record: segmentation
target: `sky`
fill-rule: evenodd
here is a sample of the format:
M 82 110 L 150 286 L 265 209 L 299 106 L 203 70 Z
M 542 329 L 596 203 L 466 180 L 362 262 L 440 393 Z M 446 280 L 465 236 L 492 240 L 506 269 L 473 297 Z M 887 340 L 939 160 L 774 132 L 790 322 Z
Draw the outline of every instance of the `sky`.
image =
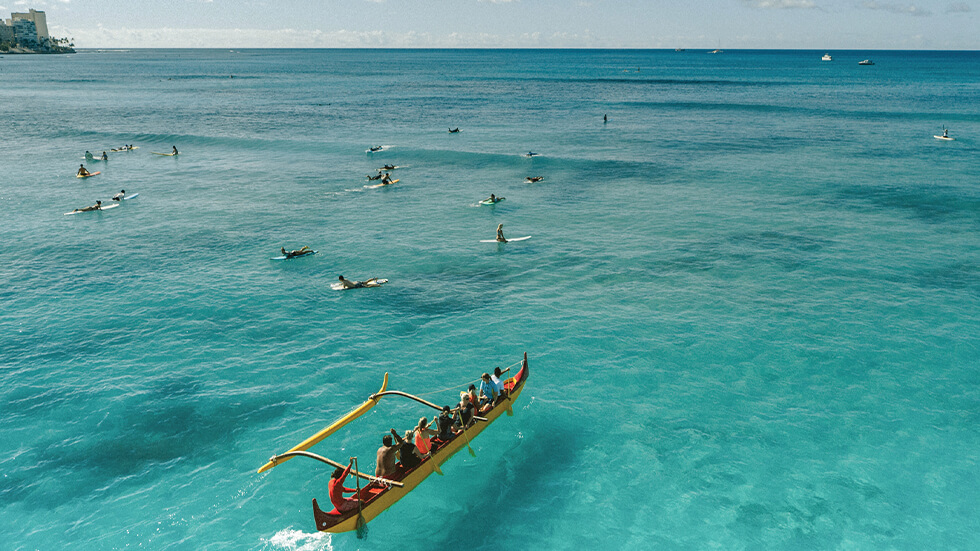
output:
M 34 8 L 46 12 L 51 35 L 72 38 L 78 48 L 199 47 L 242 48 L 410 47 L 485 48 L 710 48 L 817 49 L 980 49 L 980 0 L 448 0 L 0 0 L 0 14 Z

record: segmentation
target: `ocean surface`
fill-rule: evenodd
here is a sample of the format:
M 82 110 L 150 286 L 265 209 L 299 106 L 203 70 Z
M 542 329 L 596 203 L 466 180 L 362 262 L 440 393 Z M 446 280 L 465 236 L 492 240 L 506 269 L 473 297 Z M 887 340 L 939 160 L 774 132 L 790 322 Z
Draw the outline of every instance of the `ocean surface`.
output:
M 0 63 L 0 472 L 0 531 L 3 549 L 333 549 L 681 549 L 978 549 L 980 543 L 980 52 L 831 51 L 833 62 L 821 62 L 822 51 L 706 51 L 92 50 L 66 56 L 1 56 Z M 326 502 L 330 467 L 300 457 L 260 475 L 256 469 L 364 401 L 390 372 L 391 387 L 447 404 L 484 371 L 516 364 L 526 350 L 532 371 L 512 417 L 502 417 L 472 442 L 477 457 L 462 453 L 369 525 L 369 535 L 316 533 L 310 499 Z M 411 428 L 429 409 L 388 397 L 368 414 L 310 450 L 343 462 L 355 455 L 369 472 L 383 433 Z M 141 195 L 110 211 L 63 215 L 122 190 Z M 341 274 L 350 279 L 389 278 L 382 288 L 337 292 L 329 287 Z M 393 186 L 370 190 L 366 177 L 387 162 L 398 165 Z M 319 250 L 311 257 L 275 262 L 280 248 Z M 488 244 L 500 222 L 507 237 L 533 236 L 522 243 Z M 85 162 L 84 151 L 109 153 L 109 162 Z M 490 192 L 507 198 L 497 206 L 477 206 Z M 101 175 L 75 179 L 80 163 Z M 934 140 L 945 124 L 956 141 Z

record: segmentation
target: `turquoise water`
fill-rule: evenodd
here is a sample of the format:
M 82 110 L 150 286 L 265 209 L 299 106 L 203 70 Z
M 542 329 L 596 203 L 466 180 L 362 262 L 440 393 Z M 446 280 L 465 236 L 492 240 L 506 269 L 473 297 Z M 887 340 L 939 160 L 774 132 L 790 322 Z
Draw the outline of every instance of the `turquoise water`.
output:
M 834 62 L 820 62 L 823 52 L 523 51 L 302 51 L 146 50 L 0 58 L 0 116 L 3 121 L 0 248 L 0 529 L 8 549 L 392 549 L 556 549 L 977 549 L 980 453 L 980 54 L 939 52 L 833 52 Z M 503 417 L 473 442 L 476 458 L 463 453 L 372 523 L 367 537 L 316 534 L 309 500 L 327 501 L 328 466 L 299 458 L 258 476 L 256 468 L 364 401 L 389 371 L 392 387 L 450 403 L 457 388 L 494 366 L 516 363 L 527 350 L 532 375 L 512 417 Z M 341 461 L 356 454 L 369 469 L 383 431 L 408 428 L 429 411 L 393 398 L 311 450 Z M 141 147 L 86 166 L 103 174 L 81 181 L 73 176 L 85 150 L 100 152 L 129 142 Z M 141 195 L 110 212 L 62 215 L 122 190 Z M 339 293 L 329 289 L 336 276 L 390 278 L 383 288 Z M 386 163 L 401 165 L 396 186 L 367 190 L 365 175 Z M 320 254 L 285 262 L 271 261 L 280 249 L 306 245 Z M 508 236 L 533 235 L 526 243 L 488 244 L 499 222 Z M 493 207 L 475 205 L 492 192 L 508 199 Z M 956 142 L 934 140 L 945 124 Z M 156 157 L 175 144 L 180 157 Z

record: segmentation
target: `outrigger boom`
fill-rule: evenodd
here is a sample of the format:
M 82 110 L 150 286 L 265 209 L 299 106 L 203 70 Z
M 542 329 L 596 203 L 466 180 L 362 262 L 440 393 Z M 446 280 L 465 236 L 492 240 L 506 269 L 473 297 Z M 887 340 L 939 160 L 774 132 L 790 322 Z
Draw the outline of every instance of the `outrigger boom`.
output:
M 499 401 L 482 417 L 473 417 L 484 423 L 476 423 L 464 428 L 447 440 L 442 440 L 437 437 L 431 440 L 431 451 L 417 467 L 406 471 L 400 465 L 395 474 L 387 478 L 375 477 L 361 473 L 353 473 L 359 477 L 370 481 L 367 485 L 361 486 L 353 497 L 361 501 L 357 509 L 341 513 L 336 510 L 325 512 L 319 506 L 316 499 L 312 500 L 317 530 L 337 533 L 356 530 L 359 523 L 370 521 L 411 491 L 432 473 L 438 471 L 438 467 L 466 445 L 504 412 L 509 410 L 522 391 L 529 374 L 527 354 L 524 353 L 520 369 L 516 375 L 504 381 L 507 399 Z M 408 398 L 438 410 L 442 408 L 415 396 L 399 391 L 387 391 L 388 376 L 386 372 L 383 387 L 359 407 L 287 452 L 274 457 L 257 472 L 263 472 L 293 457 L 303 456 L 315 459 L 337 467 L 346 466 L 304 450 L 314 445 L 371 409 L 383 396 L 394 395 Z

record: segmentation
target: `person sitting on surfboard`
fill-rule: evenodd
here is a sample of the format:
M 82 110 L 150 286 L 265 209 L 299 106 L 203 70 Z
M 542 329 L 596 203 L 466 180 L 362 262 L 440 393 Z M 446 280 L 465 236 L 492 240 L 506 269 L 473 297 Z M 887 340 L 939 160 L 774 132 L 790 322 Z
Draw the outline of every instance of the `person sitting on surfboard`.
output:
M 179 154 L 178 150 L 177 150 L 176 146 L 172 146 L 172 155 L 175 156 Z
M 378 278 L 371 278 L 362 282 L 348 280 L 344 278 L 341 274 L 338 279 L 340 283 L 344 289 L 348 289 L 361 288 L 366 287 L 378 280 Z
M 386 172 L 383 177 L 381 181 L 382 185 L 387 185 L 392 183 L 392 181 L 390 177 L 390 173 Z
M 948 137 L 948 129 L 944 127 L 943 132 L 943 136 L 944 138 Z
M 101 160 L 106 161 L 108 160 L 108 157 L 106 152 L 104 150 L 101 157 Z
M 354 459 L 350 457 L 350 461 L 346 469 L 336 468 L 332 475 L 329 484 L 329 494 L 331 502 L 337 510 L 342 513 L 356 509 L 360 504 L 360 500 L 354 497 L 347 498 L 342 495 L 346 493 L 356 492 L 358 490 L 345 487 L 344 483 L 352 468 Z
M 125 195 L 125 190 L 121 190 L 119 193 L 115 194 L 112 198 L 113 201 L 120 201 L 124 199 Z
M 288 258 L 305 255 L 311 253 L 312 251 L 309 246 L 303 246 L 300 250 L 287 251 L 283 248 L 285 247 L 281 247 L 281 253 Z
M 97 200 L 95 205 L 90 206 L 77 209 L 75 209 L 71 212 L 87 212 L 97 210 L 101 210 L 101 206 L 102 200 Z
M 507 241 L 508 240 L 504 237 L 502 229 L 503 225 L 502 223 L 498 225 L 496 232 L 496 241 L 506 243 Z
M 80 167 L 77 173 L 78 176 L 86 176 L 90 175 L 89 171 L 85 168 L 83 164 L 80 164 Z

